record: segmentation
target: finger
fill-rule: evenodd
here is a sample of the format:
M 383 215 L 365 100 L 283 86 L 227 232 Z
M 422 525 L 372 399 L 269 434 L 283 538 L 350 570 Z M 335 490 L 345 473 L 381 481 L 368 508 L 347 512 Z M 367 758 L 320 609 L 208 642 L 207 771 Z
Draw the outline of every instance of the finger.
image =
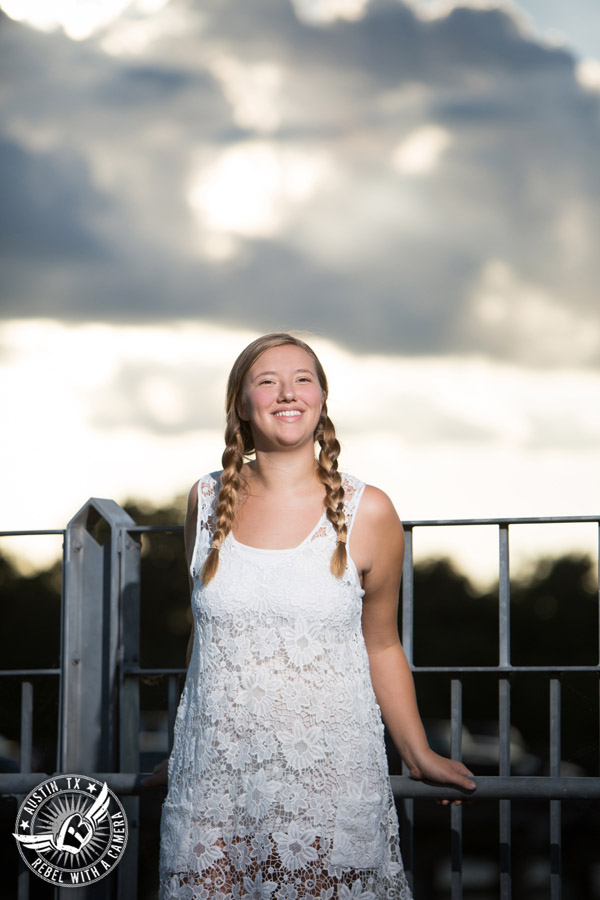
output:
M 461 769 L 455 769 L 457 777 L 454 782 L 459 786 L 470 791 L 475 790 L 477 785 L 472 772 L 471 772 L 465 767 L 461 767 Z
M 167 783 L 166 781 L 166 777 L 160 773 L 153 773 L 141 780 L 141 786 L 146 787 L 160 786 Z

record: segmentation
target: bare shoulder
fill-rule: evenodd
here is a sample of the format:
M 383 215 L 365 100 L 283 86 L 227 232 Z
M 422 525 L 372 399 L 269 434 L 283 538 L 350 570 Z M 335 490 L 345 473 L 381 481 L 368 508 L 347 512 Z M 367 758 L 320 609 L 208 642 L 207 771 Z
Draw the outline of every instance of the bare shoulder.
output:
M 366 485 L 364 492 L 358 507 L 351 540 L 352 552 L 359 571 L 365 573 L 374 569 L 381 559 L 394 562 L 401 560 L 404 552 L 404 535 L 401 522 L 391 499 L 384 491 L 372 485 Z
M 402 532 L 402 527 L 400 519 L 393 503 L 389 496 L 382 490 L 372 485 L 367 484 L 359 505 L 355 527 L 361 529 L 366 528 L 370 531 L 378 534 L 390 532 L 394 535 Z
M 389 496 L 382 490 L 372 485 L 366 484 L 359 508 L 364 515 L 374 518 L 389 517 L 399 521 L 398 515 L 394 506 Z

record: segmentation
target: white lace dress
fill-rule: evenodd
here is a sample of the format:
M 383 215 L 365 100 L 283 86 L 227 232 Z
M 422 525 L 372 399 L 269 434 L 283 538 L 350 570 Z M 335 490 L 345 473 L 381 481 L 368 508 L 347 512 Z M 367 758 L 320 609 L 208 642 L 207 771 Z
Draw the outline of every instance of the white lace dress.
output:
M 356 568 L 351 561 L 340 580 L 329 573 L 336 533 L 324 515 L 302 544 L 291 550 L 261 550 L 238 543 L 231 533 L 224 542 L 215 579 L 203 588 L 198 575 L 210 546 L 219 473 L 203 477 L 198 484 L 199 518 L 191 569 L 194 585 L 192 599 L 195 628 L 193 652 L 176 720 L 174 745 L 169 764 L 169 791 L 163 807 L 161 829 L 160 900 L 242 900 L 411 900 L 399 852 L 397 819 L 389 782 L 381 716 L 371 684 L 368 659 L 361 629 L 361 588 Z M 348 475 L 343 476 L 349 534 L 364 485 Z

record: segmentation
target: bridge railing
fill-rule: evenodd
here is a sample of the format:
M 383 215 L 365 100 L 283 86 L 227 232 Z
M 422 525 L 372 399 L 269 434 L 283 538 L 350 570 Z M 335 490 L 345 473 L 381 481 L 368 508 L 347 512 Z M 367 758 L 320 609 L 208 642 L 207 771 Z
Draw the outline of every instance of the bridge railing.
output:
M 402 591 L 402 641 L 415 676 L 429 675 L 451 680 L 450 751 L 453 758 L 461 758 L 463 727 L 463 685 L 466 677 L 492 677 L 498 683 L 498 775 L 477 777 L 477 800 L 492 799 L 499 803 L 498 862 L 498 896 L 503 900 L 513 898 L 511 803 L 517 799 L 549 801 L 548 852 L 551 900 L 563 898 L 561 801 L 600 798 L 600 777 L 563 777 L 561 770 L 561 678 L 570 671 L 600 675 L 600 665 L 549 666 L 511 664 L 509 530 L 512 525 L 585 522 L 600 527 L 600 516 L 574 517 L 405 521 L 406 551 Z M 94 775 L 123 797 L 129 824 L 129 846 L 115 876 L 93 886 L 94 895 L 127 899 L 138 896 L 138 865 L 141 779 L 140 766 L 140 682 L 151 675 L 168 679 L 166 719 L 170 747 L 183 668 L 149 668 L 140 666 L 140 574 L 141 542 L 144 534 L 182 531 L 178 526 L 139 526 L 115 501 L 91 498 L 70 521 L 66 529 L 49 532 L 0 532 L 0 536 L 59 534 L 64 535 L 61 622 L 60 668 L 0 670 L 0 682 L 17 678 L 21 683 L 20 772 L 0 773 L 0 795 L 21 798 L 48 775 L 33 771 L 33 677 L 42 676 L 59 680 L 57 771 Z M 415 609 L 415 572 L 413 536 L 421 528 L 482 525 L 498 530 L 498 661 L 492 666 L 417 666 L 414 661 Z M 548 776 L 511 775 L 511 678 L 518 673 L 539 673 L 548 679 L 550 770 Z M 393 789 L 401 807 L 403 857 L 411 884 L 414 879 L 415 801 L 425 798 L 465 798 L 459 791 L 410 780 L 406 774 L 392 777 Z M 450 816 L 450 886 L 452 900 L 463 898 L 463 806 L 452 805 Z M 18 899 L 28 900 L 30 884 L 28 871 L 20 870 Z

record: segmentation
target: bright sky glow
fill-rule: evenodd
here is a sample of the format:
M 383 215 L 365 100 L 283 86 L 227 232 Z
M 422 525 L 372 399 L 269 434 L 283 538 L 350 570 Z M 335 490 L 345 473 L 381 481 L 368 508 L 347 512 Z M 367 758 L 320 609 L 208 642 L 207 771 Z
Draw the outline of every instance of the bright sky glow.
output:
M 600 60 L 592 59 L 587 59 L 581 61 L 578 65 L 576 71 L 577 77 L 580 83 L 586 88 L 600 92 Z
M 14 438 L 4 443 L 0 488 L 3 497 L 1 529 L 62 527 L 90 496 L 105 496 L 121 501 L 131 496 L 159 503 L 187 490 L 196 477 L 221 465 L 225 381 L 234 358 L 256 333 L 182 322 L 164 326 L 63 325 L 47 320 L 6 321 L 0 328 L 0 390 L 4 412 Z M 500 515 L 561 515 L 595 513 L 600 507 L 600 484 L 597 477 L 597 448 L 600 441 L 600 420 L 590 412 L 600 408 L 600 373 L 531 371 L 478 359 L 358 357 L 321 338 L 311 339 L 323 362 L 330 382 L 330 409 L 342 443 L 342 468 L 388 491 L 404 519 L 446 518 Z M 466 542 L 464 529 L 428 530 L 418 536 L 418 554 L 448 552 L 476 579 L 493 577 L 496 550 L 493 535 L 476 529 Z M 523 530 L 514 554 L 514 564 L 538 553 L 593 546 L 592 529 L 567 527 L 550 531 Z M 44 550 L 28 539 L 12 548 L 43 563 Z M 133 382 L 126 379 L 131 370 L 142 374 Z
M 265 61 L 254 65 L 243 65 L 232 57 L 219 57 L 212 64 L 212 72 L 222 84 L 225 95 L 231 104 L 234 119 L 241 128 L 255 129 L 258 133 L 266 133 L 276 130 L 280 123 L 280 101 L 281 73 L 277 65 Z
M 435 125 L 427 125 L 416 130 L 400 143 L 393 153 L 392 160 L 393 166 L 402 174 L 417 176 L 427 175 L 436 168 L 443 153 L 451 141 L 451 137 L 447 130 Z
M 1 0 L 0 4 L 5 13 L 12 18 L 44 31 L 51 31 L 61 27 L 67 36 L 74 40 L 84 40 L 119 17 L 128 8 L 144 13 L 152 13 L 165 4 L 169 0 Z
M 328 173 L 329 167 L 326 158 L 321 154 L 277 147 L 266 142 L 254 141 L 236 145 L 223 151 L 216 161 L 198 169 L 191 182 L 187 199 L 202 225 L 209 230 L 247 237 L 266 237 L 278 231 L 285 222 L 287 213 L 296 205 L 307 201 Z
M 360 18 L 363 14 L 369 0 L 292 0 L 298 15 L 305 20 L 317 24 L 327 22 L 338 18 L 352 21 Z
M 175 6 L 169 6 L 170 0 L 137 0 L 137 14 L 115 18 L 102 32 L 100 46 L 108 55 L 130 57 L 141 56 L 148 51 L 157 40 L 183 33 L 189 26 L 182 9 Z

